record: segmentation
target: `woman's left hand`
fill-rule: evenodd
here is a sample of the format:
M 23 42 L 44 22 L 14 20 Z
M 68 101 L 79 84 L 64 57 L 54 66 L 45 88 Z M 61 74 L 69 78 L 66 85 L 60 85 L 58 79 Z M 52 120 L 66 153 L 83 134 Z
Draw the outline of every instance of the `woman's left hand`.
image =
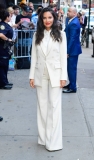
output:
M 63 88 L 65 85 L 66 84 L 66 80 L 60 80 L 60 88 Z

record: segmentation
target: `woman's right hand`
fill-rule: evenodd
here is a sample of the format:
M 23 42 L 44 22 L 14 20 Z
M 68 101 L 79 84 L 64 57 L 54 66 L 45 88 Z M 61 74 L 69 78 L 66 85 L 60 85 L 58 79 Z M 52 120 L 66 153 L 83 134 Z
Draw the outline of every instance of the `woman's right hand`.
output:
M 33 88 L 35 88 L 34 81 L 34 79 L 30 79 L 30 86 Z

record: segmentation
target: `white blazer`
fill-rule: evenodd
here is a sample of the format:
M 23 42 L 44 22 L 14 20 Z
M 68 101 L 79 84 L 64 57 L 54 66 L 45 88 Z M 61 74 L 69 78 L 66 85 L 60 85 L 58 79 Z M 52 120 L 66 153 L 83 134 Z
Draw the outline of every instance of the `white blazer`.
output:
M 62 42 L 58 42 L 53 40 L 51 36 L 48 45 L 48 49 L 46 50 L 42 42 L 41 43 L 40 45 L 35 45 L 36 32 L 33 37 L 32 47 L 32 51 L 31 53 L 32 55 L 31 59 L 31 63 L 29 79 L 34 79 L 34 84 L 37 86 L 42 86 L 42 81 L 44 70 L 45 64 L 47 67 L 50 79 L 51 85 L 52 87 L 56 87 L 60 86 L 60 80 L 67 80 L 67 48 L 66 37 L 65 32 L 61 32 L 62 38 Z

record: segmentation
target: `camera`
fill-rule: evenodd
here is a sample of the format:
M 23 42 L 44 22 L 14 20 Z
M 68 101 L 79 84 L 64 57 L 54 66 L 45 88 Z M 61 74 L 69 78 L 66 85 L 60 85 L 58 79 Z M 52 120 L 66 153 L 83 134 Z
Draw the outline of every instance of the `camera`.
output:
M 9 50 L 14 44 L 14 42 L 12 41 L 7 41 L 9 40 L 5 41 L 4 42 L 4 47 L 2 48 L 6 49 L 8 46 Z
M 8 49 L 9 59 L 11 59 L 12 54 L 13 56 L 13 50 L 12 52 L 11 48 L 14 44 L 14 42 L 12 41 L 7 41 L 9 40 L 5 41 L 4 42 L 4 49 L 8 48 L 6 49 Z

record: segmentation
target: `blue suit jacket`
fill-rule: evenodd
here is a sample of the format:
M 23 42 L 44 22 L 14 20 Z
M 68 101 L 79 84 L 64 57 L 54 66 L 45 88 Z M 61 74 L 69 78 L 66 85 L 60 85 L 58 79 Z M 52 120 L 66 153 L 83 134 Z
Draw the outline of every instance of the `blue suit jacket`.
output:
M 73 56 L 78 55 L 82 53 L 80 42 L 80 25 L 79 21 L 77 17 L 76 17 L 68 24 L 67 24 L 65 29 L 67 40 L 67 54 L 70 54 L 68 55 Z

